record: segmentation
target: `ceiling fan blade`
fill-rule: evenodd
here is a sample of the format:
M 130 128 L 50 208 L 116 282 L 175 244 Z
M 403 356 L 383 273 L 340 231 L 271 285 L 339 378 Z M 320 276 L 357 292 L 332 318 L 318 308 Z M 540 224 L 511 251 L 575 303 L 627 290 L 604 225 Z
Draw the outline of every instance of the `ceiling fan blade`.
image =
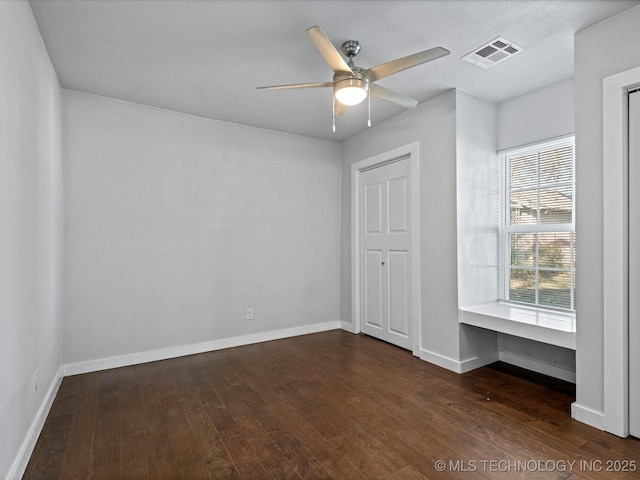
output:
M 439 58 L 450 54 L 449 50 L 440 47 L 436 47 L 431 49 L 416 53 L 411 55 L 387 62 L 364 71 L 364 75 L 372 82 L 386 77 L 402 71 Z
M 322 29 L 318 26 L 307 28 L 307 33 L 312 41 L 332 70 L 336 73 L 346 73 L 352 75 L 352 71 L 338 51 L 331 42 Z
M 314 83 L 308 83 L 296 84 L 282 85 L 266 86 L 256 87 L 257 89 L 272 90 L 297 89 L 310 88 L 332 87 L 334 82 L 316 82 Z
M 377 84 L 369 84 L 370 92 L 371 95 L 377 98 L 388 101 L 402 107 L 409 109 L 415 108 L 418 104 L 417 100 L 401 94 L 381 86 Z

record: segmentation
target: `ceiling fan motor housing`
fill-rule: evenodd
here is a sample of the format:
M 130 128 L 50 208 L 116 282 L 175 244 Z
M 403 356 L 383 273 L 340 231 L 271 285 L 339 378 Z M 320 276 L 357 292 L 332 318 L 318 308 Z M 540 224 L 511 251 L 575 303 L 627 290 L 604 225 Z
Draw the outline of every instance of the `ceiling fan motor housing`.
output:
M 334 74 L 333 79 L 334 83 L 336 84 L 340 82 L 353 81 L 352 85 L 361 87 L 368 90 L 369 79 L 365 76 L 363 68 L 358 67 L 352 67 L 352 74 L 345 72 L 338 72 Z M 343 85 L 347 85 L 344 82 Z
M 369 81 L 364 74 L 362 69 L 358 67 L 352 68 L 353 74 L 349 74 L 345 72 L 339 72 L 334 75 L 333 80 L 334 81 L 333 90 L 335 98 L 342 98 L 337 92 L 346 88 L 355 88 L 359 89 L 366 94 L 368 94 L 369 88 Z M 352 103 L 353 104 L 359 103 L 359 101 Z

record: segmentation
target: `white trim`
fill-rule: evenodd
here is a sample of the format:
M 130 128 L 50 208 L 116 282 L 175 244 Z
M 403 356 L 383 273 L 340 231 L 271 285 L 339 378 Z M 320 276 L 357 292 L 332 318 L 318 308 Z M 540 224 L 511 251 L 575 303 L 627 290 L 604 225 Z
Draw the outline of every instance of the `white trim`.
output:
M 569 370 L 534 359 L 502 351 L 496 351 L 480 356 L 461 361 L 458 361 L 424 349 L 420 349 L 418 357 L 423 360 L 456 373 L 461 374 L 489 365 L 498 361 L 502 361 L 509 364 L 566 381 L 576 383 L 576 375 L 575 371 Z
M 418 352 L 417 356 L 421 359 L 427 362 L 454 372 L 460 374 L 491 364 L 499 360 L 497 351 L 486 354 L 478 357 L 474 357 L 463 361 L 458 361 L 449 357 L 433 352 L 421 348 Z
M 10 469 L 7 475 L 7 480 L 19 479 L 23 476 L 37 441 L 53 403 L 63 378 L 63 366 L 60 366 L 54 377 L 39 409 L 33 421 Z
M 554 269 L 539 266 L 539 236 L 536 234 L 535 247 L 535 259 L 534 266 L 511 266 L 511 234 L 525 233 L 538 234 L 546 232 L 555 232 L 575 233 L 575 213 L 576 209 L 575 190 L 575 135 L 571 134 L 558 138 L 543 140 L 532 144 L 503 151 L 501 155 L 503 164 L 501 171 L 501 191 L 502 223 L 500 227 L 500 249 L 503 255 L 500 270 L 501 299 L 510 301 L 510 278 L 513 270 L 529 270 L 535 272 L 535 299 L 530 305 L 541 308 L 546 307 L 539 303 L 540 286 L 539 281 L 540 271 L 548 270 L 569 273 L 570 277 L 570 310 L 575 311 L 575 296 L 573 288 L 575 277 L 575 264 L 574 260 L 575 240 L 574 235 L 570 235 L 570 260 L 568 268 Z M 571 222 L 565 223 L 541 223 L 540 212 L 541 192 L 550 187 L 570 187 L 572 194 L 572 215 Z M 553 183 L 541 183 L 541 153 L 571 146 L 571 180 Z M 535 192 L 537 197 L 536 222 L 532 224 L 511 224 L 511 194 L 522 192 Z M 521 157 L 529 154 L 535 154 L 536 160 L 536 182 L 534 186 L 529 186 L 511 189 L 510 176 L 511 160 L 516 157 Z
M 499 351 L 494 351 L 481 356 L 479 356 L 464 360 L 459 363 L 459 373 L 465 373 L 494 363 L 499 360 Z
M 497 151 L 500 156 L 506 152 L 513 151 L 517 149 L 524 149 L 537 146 L 544 143 L 548 142 L 559 141 L 564 139 L 568 137 L 575 136 L 575 131 L 572 131 L 545 139 L 531 142 L 523 144 L 519 144 L 505 147 Z
M 204 342 L 161 349 L 150 351 L 81 362 L 64 365 L 64 374 L 67 376 L 133 365 L 201 353 L 280 339 L 332 330 L 341 328 L 341 321 L 333 321 L 284 329 Z
M 603 79 L 603 281 L 603 320 L 604 342 L 604 401 L 603 426 L 606 431 L 624 437 L 628 436 L 629 430 L 628 397 L 628 309 L 626 214 L 627 216 L 626 153 L 626 122 L 627 106 L 625 102 L 628 88 L 640 82 L 640 66 Z
M 460 368 L 461 370 L 460 362 L 449 357 L 444 356 L 440 354 L 426 350 L 421 348 L 418 352 L 418 357 L 423 360 L 427 362 L 446 369 L 457 373 L 461 373 Z
M 629 370 L 628 374 L 629 384 L 629 434 L 640 438 L 640 314 L 640 298 L 636 295 L 640 288 L 640 253 L 637 248 L 628 248 L 628 291 L 633 293 L 628 296 L 628 320 Z M 640 234 L 640 182 L 640 90 L 634 90 L 634 93 L 628 93 L 628 120 L 627 139 L 628 151 L 627 175 L 629 188 L 628 195 L 627 238 L 629 245 L 637 245 Z
M 571 132 L 541 140 L 536 141 L 520 145 L 518 145 L 501 149 L 496 152 L 500 155 L 511 152 L 516 153 L 529 150 L 534 149 L 542 145 L 548 144 L 561 143 L 565 140 L 571 137 L 575 137 L 575 132 Z
M 576 384 L 576 372 L 573 370 L 567 369 L 532 358 L 504 351 L 499 351 L 499 360 L 512 365 L 572 383 Z
M 341 329 L 355 334 L 360 333 L 356 331 L 355 328 L 354 324 L 349 322 L 341 321 L 340 326 Z
M 601 430 L 605 430 L 604 425 L 604 416 L 602 412 L 599 412 L 580 405 L 576 402 L 571 404 L 571 417 L 576 420 Z
M 412 350 L 414 355 L 419 356 L 421 331 L 420 270 L 420 213 L 419 170 L 419 142 L 409 144 L 369 158 L 351 164 L 351 276 L 352 298 L 352 319 L 350 331 L 354 333 L 360 333 L 361 329 L 360 318 L 360 284 L 359 280 L 360 264 L 359 231 L 359 189 L 361 172 L 379 165 L 387 163 L 392 159 L 409 155 L 410 171 L 411 234 L 410 243 L 412 260 L 411 264 L 412 300 Z

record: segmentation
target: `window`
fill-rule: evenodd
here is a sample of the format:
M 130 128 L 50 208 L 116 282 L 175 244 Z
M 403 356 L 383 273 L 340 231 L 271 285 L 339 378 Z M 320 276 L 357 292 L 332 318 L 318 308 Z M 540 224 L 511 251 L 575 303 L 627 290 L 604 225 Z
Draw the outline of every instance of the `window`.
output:
M 574 182 L 575 142 L 573 137 L 504 153 L 505 176 L 503 193 L 504 204 L 502 243 L 504 255 L 503 282 L 504 286 L 503 299 L 508 301 L 575 311 L 575 219 Z

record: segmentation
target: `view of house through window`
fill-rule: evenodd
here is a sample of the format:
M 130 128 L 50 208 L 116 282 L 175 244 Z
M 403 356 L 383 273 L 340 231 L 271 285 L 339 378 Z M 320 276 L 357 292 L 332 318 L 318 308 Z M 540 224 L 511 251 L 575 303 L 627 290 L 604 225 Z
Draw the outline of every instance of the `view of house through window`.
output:
M 529 148 L 510 151 L 504 155 L 506 169 L 504 195 L 505 208 L 503 238 L 506 255 L 504 272 L 504 299 L 509 301 L 570 310 L 575 310 L 575 250 L 576 246 L 574 212 L 574 136 Z

